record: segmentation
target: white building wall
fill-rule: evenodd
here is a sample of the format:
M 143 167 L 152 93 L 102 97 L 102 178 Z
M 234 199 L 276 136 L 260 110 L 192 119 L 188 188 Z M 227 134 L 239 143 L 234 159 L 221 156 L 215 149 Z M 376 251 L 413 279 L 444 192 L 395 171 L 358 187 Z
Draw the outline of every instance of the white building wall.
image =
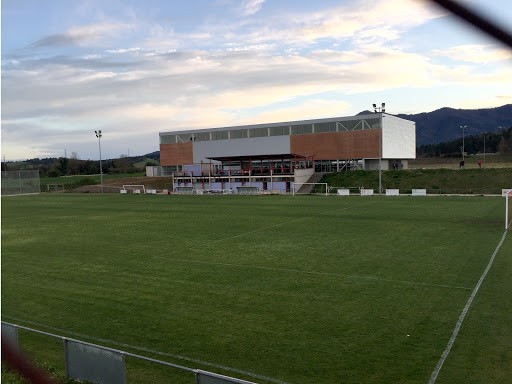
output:
M 382 157 L 389 159 L 412 159 L 416 158 L 416 131 L 414 122 L 402 119 L 391 115 L 383 114 L 382 119 L 383 132 L 382 141 Z
M 193 163 L 207 162 L 209 157 L 224 157 L 239 156 L 262 155 L 269 155 L 286 154 L 290 153 L 290 136 L 273 136 L 269 137 L 264 137 L 224 140 L 202 141 L 193 143 Z

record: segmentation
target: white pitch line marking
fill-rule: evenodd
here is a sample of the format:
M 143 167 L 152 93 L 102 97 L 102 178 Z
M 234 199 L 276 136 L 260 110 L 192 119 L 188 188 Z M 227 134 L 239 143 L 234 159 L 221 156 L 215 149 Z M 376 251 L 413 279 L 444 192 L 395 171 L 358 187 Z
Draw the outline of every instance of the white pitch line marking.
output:
M 223 263 L 206 261 L 170 258 L 165 258 L 165 260 L 182 262 L 224 266 L 243 268 L 268 270 L 318 275 L 338 277 L 350 279 L 368 280 L 381 281 L 404 284 L 411 285 L 445 288 L 467 290 L 471 290 L 471 288 L 462 286 L 457 286 L 410 281 L 383 278 L 369 275 L 352 275 L 327 272 L 313 271 L 308 271 L 297 269 L 280 268 L 249 265 L 232 263 Z
M 310 218 L 312 217 L 310 216 L 303 217 L 287 221 L 264 227 L 249 231 L 220 239 L 208 241 L 197 245 L 199 246 L 203 246 L 217 243 L 222 242 L 236 238 L 241 237 L 255 233 L 278 227 Z M 375 202 L 369 202 L 365 203 L 341 208 L 327 211 L 319 213 L 319 215 L 323 215 L 336 212 L 347 210 L 353 208 L 371 204 Z
M 447 345 L 436 366 L 427 384 L 434 384 L 443 365 L 450 352 L 453 345 L 458 335 L 460 329 L 467 313 L 479 289 L 491 267 L 495 258 L 505 239 L 507 234 L 508 230 L 504 232 L 504 233 L 500 241 L 490 259 L 487 266 L 481 276 L 473 290 L 457 321 Z
M 381 278 L 375 276 L 349 275 L 330 273 L 324 272 L 306 271 L 295 269 L 276 268 L 268 267 L 246 265 L 230 263 L 218 263 L 205 261 L 195 260 L 178 259 L 174 258 L 172 259 L 156 256 L 158 258 L 165 258 L 166 260 L 170 260 L 193 263 L 199 263 L 215 265 L 220 265 L 238 267 L 261 269 L 300 273 L 322 275 L 365 280 L 385 281 L 390 282 L 410 285 L 425 286 L 454 289 L 471 290 L 471 288 L 461 286 L 457 286 L 419 282 Z M 310 216 L 303 217 L 260 228 L 231 236 L 198 244 L 197 246 L 204 246 L 226 241 L 232 239 L 241 237 L 281 226 L 310 218 L 312 217 Z M 375 203 L 374 201 L 364 203 L 327 211 L 321 212 L 318 215 L 324 215 L 347 210 Z

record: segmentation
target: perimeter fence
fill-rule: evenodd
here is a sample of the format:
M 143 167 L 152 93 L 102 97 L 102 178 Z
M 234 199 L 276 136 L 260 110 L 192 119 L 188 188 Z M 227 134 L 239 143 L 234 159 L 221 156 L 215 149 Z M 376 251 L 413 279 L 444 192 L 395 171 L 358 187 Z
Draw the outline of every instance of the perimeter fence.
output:
M 205 384 L 256 384 L 252 382 L 207 371 L 192 368 L 124 351 L 66 337 L 19 325 L 2 321 L 1 328 L 2 344 L 7 342 L 11 349 L 18 352 L 22 351 L 19 339 L 18 331 L 22 330 L 61 340 L 63 350 L 65 375 L 68 378 L 84 382 L 99 384 L 126 384 L 127 380 L 125 357 L 133 358 L 175 369 L 190 374 L 190 380 L 186 379 L 186 383 Z
M 6 196 L 32 194 L 40 194 L 40 182 L 39 171 L 35 170 L 19 170 L 17 171 L 1 171 L 1 196 Z
M 418 187 L 416 188 L 411 188 L 393 189 L 400 195 L 411 195 L 416 190 L 421 189 L 425 191 L 426 195 L 472 195 L 476 196 L 481 195 L 500 196 L 502 193 L 502 188 L 461 188 L 457 189 L 453 188 L 428 188 Z M 348 190 L 350 195 L 357 195 L 361 194 L 361 190 L 370 190 L 374 191 L 374 194 L 378 194 L 378 188 L 373 189 L 368 187 L 357 187 L 353 186 L 347 187 L 343 186 L 343 187 L 328 186 L 328 193 L 332 195 L 339 194 L 338 190 Z M 391 190 L 388 188 L 383 188 L 382 194 L 385 194 L 386 190 Z

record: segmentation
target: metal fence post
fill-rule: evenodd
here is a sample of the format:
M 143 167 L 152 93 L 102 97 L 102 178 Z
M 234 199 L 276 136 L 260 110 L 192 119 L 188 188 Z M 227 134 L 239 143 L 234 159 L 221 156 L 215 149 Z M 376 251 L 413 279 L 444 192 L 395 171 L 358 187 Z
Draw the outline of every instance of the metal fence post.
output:
M 18 337 L 18 329 L 16 326 L 8 324 L 2 323 L 1 326 L 1 334 L 2 340 L 6 340 L 13 349 L 19 352 L 20 351 Z

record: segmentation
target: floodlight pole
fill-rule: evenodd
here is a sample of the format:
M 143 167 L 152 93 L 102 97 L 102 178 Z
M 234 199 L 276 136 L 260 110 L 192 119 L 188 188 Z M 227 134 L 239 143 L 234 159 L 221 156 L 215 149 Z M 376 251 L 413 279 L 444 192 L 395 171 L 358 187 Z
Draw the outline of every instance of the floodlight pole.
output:
M 486 163 L 486 136 L 487 132 L 484 132 L 484 167 Z
M 379 140 L 379 192 L 378 190 L 379 195 L 382 194 L 382 157 L 383 135 L 383 114 L 385 111 L 385 103 L 381 103 L 381 106 L 379 107 L 378 108 L 376 104 L 372 104 L 374 109 L 374 113 L 379 113 L 380 115 L 380 122 L 381 132 Z
M 100 175 L 100 179 L 101 193 L 103 193 L 103 177 L 102 166 L 101 147 L 101 140 L 102 134 L 101 130 L 97 130 L 99 131 L 95 131 L 96 137 L 98 138 L 99 148 L 99 159 Z
M 465 128 L 467 128 L 467 125 L 460 125 L 460 127 L 462 130 L 463 134 L 462 151 L 462 161 L 466 160 L 465 159 L 465 146 L 464 142 L 465 140 L 465 136 L 464 131 L 465 133 Z

